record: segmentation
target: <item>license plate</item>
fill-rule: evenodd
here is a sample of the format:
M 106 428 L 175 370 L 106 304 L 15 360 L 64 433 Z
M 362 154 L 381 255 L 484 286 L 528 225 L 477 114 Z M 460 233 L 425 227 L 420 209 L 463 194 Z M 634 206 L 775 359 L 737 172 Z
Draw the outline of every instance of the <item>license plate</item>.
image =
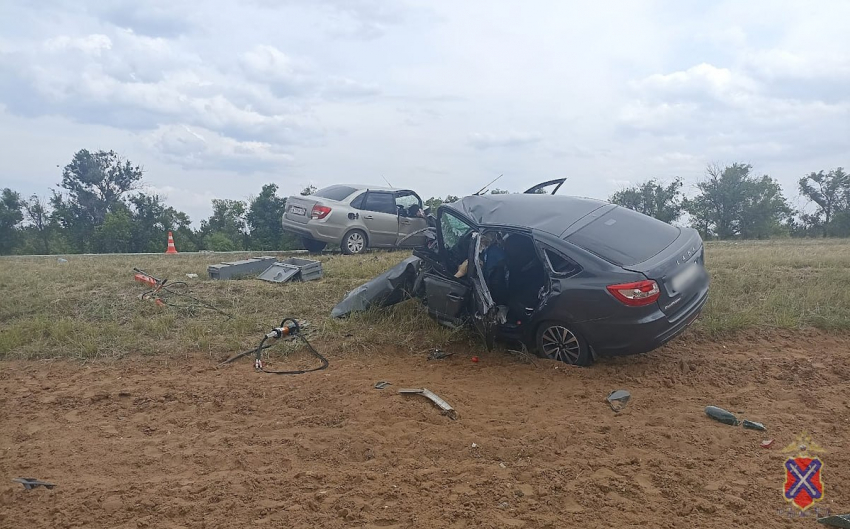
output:
M 290 214 L 291 213 L 299 215 L 305 215 L 306 213 L 306 209 L 298 206 L 291 206 L 290 210 Z
M 670 284 L 673 290 L 677 292 L 681 292 L 689 287 L 699 275 L 700 271 L 698 263 L 692 263 L 678 274 L 672 278 Z

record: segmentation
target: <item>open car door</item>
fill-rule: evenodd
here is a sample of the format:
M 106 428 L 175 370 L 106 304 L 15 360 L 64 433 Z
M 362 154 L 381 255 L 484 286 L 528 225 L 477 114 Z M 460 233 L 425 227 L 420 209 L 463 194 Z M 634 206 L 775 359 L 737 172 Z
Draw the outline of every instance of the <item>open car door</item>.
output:
M 545 188 L 552 186 L 555 186 L 551 193 L 553 195 L 556 193 L 566 180 L 566 178 L 562 178 L 544 182 L 536 185 L 523 192 L 526 194 L 546 194 Z
M 488 351 L 493 349 L 496 327 L 500 323 L 504 323 L 504 316 L 494 302 L 490 291 L 482 272 L 480 255 L 482 250 L 480 233 L 475 232 L 470 245 L 470 250 L 468 270 L 468 277 L 472 284 L 471 295 L 472 295 L 471 318 L 473 325 L 484 341 L 485 346 Z

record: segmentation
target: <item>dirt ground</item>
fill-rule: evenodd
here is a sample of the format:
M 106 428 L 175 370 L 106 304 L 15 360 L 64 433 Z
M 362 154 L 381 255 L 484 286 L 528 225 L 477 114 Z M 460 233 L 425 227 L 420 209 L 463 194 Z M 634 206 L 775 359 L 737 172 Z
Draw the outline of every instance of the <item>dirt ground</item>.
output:
M 697 342 L 685 337 L 652 354 L 601 362 L 590 368 L 572 368 L 552 362 L 525 363 L 503 351 L 481 355 L 478 364 L 463 350 L 442 361 L 394 351 L 339 355 L 333 343 L 316 344 L 332 362 L 328 370 L 290 377 L 254 373 L 250 358 L 220 370 L 208 357 L 135 357 L 82 364 L 66 361 L 10 361 L 0 364 L 0 527 L 210 527 L 514 527 L 815 527 L 814 519 L 789 518 L 783 496 L 785 447 L 805 429 L 823 449 L 825 496 L 819 507 L 837 513 L 850 511 L 850 338 L 818 333 L 749 334 L 727 342 Z M 769 432 L 746 431 L 709 420 L 702 410 L 712 403 L 768 425 Z M 458 420 L 451 420 L 424 398 L 396 394 L 399 388 L 425 386 L 456 407 Z M 629 389 L 633 398 L 625 410 L 615 415 L 603 398 L 614 389 Z M 10 478 L 31 476 L 57 483 L 57 488 L 26 491 Z M 378 379 L 393 382 L 386 390 L 372 388 Z M 759 445 L 770 437 L 776 441 L 770 450 Z

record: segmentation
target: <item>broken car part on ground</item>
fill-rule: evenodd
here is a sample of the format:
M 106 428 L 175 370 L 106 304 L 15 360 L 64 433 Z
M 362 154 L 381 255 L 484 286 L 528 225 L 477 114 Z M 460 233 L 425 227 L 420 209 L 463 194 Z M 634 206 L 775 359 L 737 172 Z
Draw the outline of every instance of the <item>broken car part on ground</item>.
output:
M 618 390 L 612 392 L 606 399 L 613 411 L 618 412 L 625 408 L 631 398 L 631 394 L 625 390 Z
M 52 489 L 57 485 L 50 483 L 33 478 L 15 478 L 11 481 L 22 484 L 26 490 L 31 490 L 40 486 L 43 486 L 47 489 Z
M 705 271 L 702 240 L 694 229 L 676 227 L 622 207 L 595 200 L 533 193 L 515 195 L 474 195 L 440 206 L 424 243 L 413 250 L 415 255 L 348 294 L 331 312 L 337 318 L 374 307 L 388 306 L 412 297 L 421 299 L 431 316 L 445 326 L 473 325 L 489 349 L 496 338 L 521 341 L 544 357 L 578 365 L 589 365 L 595 356 L 633 354 L 653 350 L 684 331 L 697 318 L 708 298 L 709 279 Z
M 419 389 L 400 389 L 397 391 L 401 394 L 414 394 L 424 396 L 430 400 L 442 410 L 444 414 L 448 416 L 450 419 L 455 420 L 458 418 L 455 410 L 444 400 L 436 394 L 425 388 L 421 388 Z

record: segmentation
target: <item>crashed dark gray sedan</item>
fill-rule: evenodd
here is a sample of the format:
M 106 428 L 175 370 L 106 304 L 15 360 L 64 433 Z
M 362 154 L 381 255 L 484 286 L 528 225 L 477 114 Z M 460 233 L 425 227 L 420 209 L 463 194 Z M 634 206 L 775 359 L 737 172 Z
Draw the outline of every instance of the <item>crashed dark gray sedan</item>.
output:
M 653 350 L 681 333 L 697 318 L 708 298 L 709 280 L 704 267 L 704 246 L 698 233 L 690 228 L 676 227 L 628 209 L 600 201 L 576 197 L 540 194 L 538 185 L 524 194 L 474 195 L 440 206 L 432 222 L 427 245 L 414 250 L 414 256 L 350 293 L 331 313 L 337 318 L 375 306 L 386 306 L 414 296 L 422 300 L 433 318 L 447 326 L 473 325 L 490 348 L 495 338 L 520 341 L 542 356 L 575 365 L 588 365 L 599 356 L 636 354 Z

